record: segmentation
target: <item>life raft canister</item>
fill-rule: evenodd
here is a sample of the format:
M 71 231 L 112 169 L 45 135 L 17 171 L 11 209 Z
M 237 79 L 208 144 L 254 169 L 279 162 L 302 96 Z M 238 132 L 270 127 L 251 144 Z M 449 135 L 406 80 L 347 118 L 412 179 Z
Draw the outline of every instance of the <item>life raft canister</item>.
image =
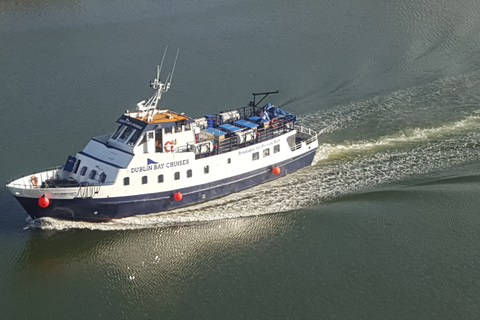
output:
M 165 144 L 164 148 L 166 152 L 172 152 L 174 149 L 174 141 L 167 141 Z

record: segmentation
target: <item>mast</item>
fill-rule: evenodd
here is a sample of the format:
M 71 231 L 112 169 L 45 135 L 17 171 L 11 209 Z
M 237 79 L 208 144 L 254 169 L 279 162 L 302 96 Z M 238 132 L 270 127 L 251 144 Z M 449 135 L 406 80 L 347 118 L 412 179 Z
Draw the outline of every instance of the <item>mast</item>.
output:
M 147 101 L 142 101 L 137 104 L 137 109 L 139 113 L 143 113 L 142 120 L 147 116 L 147 121 L 152 121 L 158 102 L 161 98 L 163 93 L 167 92 L 170 87 L 173 77 L 173 75 L 178 57 L 179 49 L 177 49 L 175 60 L 173 65 L 172 70 L 167 76 L 165 82 L 162 82 L 160 77 L 161 71 L 167 50 L 166 46 L 163 56 L 162 60 L 160 65 L 157 65 L 157 74 L 153 81 L 150 82 L 150 87 L 156 90 L 153 96 Z

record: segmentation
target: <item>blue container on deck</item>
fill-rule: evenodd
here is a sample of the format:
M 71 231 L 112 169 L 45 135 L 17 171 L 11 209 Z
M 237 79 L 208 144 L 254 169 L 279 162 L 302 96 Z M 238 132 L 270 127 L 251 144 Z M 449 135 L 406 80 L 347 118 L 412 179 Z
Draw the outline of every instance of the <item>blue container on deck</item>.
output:
M 205 117 L 207 120 L 208 126 L 209 128 L 213 128 L 214 124 L 214 119 L 215 119 L 214 115 L 206 115 Z

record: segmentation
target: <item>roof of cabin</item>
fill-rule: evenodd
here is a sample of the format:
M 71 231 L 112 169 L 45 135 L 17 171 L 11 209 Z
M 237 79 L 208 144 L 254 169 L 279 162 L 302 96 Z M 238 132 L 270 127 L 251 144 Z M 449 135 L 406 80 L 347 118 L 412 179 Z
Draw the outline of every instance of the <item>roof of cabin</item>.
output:
M 190 123 L 195 121 L 192 118 L 169 110 L 160 110 L 156 109 L 154 114 L 150 121 L 147 113 L 140 111 L 128 112 L 121 116 L 117 121 L 117 122 L 125 125 L 132 126 L 137 129 L 142 130 L 151 130 L 160 126 L 165 128 L 174 126 L 183 123 Z
M 147 117 L 136 117 L 136 119 L 143 121 L 147 123 L 155 123 L 180 121 L 185 120 L 189 120 L 190 118 L 184 115 L 180 114 L 170 111 L 166 110 L 168 111 L 163 111 L 155 114 L 152 119 L 152 121 L 148 121 Z

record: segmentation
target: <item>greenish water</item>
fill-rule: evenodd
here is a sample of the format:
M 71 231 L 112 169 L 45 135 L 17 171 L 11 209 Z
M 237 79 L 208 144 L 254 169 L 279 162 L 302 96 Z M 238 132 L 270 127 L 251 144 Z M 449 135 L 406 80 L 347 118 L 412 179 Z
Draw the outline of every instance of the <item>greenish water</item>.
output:
M 246 104 L 254 91 L 281 90 L 269 101 L 299 115 L 303 123 L 319 132 L 320 147 L 313 166 L 274 182 L 204 204 L 174 211 L 98 224 L 51 220 L 32 221 L 4 186 L 0 188 L 0 318 L 101 319 L 391 319 L 476 319 L 480 311 L 479 232 L 480 132 L 480 62 L 480 5 L 474 1 L 356 1 L 332 2 L 320 1 L 274 2 L 182 1 L 170 2 L 148 1 L 6 1 L 0 2 L 0 104 L 3 115 L 0 166 L 0 182 L 64 163 L 67 156 L 81 150 L 91 137 L 113 132 L 118 115 L 152 94 L 148 87 L 167 44 L 172 63 L 177 46 L 181 50 L 172 87 L 162 100 L 162 106 L 196 117 Z

